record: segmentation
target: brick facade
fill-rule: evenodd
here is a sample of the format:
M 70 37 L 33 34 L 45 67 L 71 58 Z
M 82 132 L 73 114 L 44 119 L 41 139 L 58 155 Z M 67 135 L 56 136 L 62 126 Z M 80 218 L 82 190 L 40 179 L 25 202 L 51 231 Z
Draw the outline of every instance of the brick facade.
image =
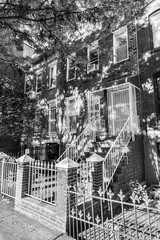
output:
M 144 168 L 145 170 L 144 159 L 143 141 L 143 137 L 141 136 L 136 136 L 135 140 L 134 142 L 130 142 L 128 146 L 129 150 L 129 151 L 123 158 L 123 159 L 119 165 L 117 170 L 115 174 L 113 179 L 113 183 L 110 184 L 110 188 L 112 189 L 115 194 L 119 193 L 120 189 L 122 189 L 124 193 L 127 193 L 129 190 L 129 184 L 130 180 L 138 180 L 140 183 L 144 181 L 145 179 L 145 173 Z

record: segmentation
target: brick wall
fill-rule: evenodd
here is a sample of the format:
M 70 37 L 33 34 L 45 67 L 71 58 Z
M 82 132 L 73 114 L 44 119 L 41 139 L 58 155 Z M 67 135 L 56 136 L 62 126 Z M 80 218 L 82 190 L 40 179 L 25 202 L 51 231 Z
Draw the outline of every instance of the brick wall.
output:
M 128 148 L 129 146 L 129 152 L 127 153 L 128 159 L 128 165 L 127 163 L 127 159 L 124 158 L 124 159 L 120 164 L 117 170 L 115 175 L 116 181 L 112 182 L 110 186 L 114 193 L 119 193 L 120 189 L 122 189 L 124 193 L 129 191 L 129 187 L 128 184 L 130 180 L 138 180 L 140 183 L 144 181 L 145 179 L 145 172 L 144 161 L 143 142 L 143 137 L 141 136 L 136 136 L 135 140 L 134 142 L 130 142 Z
M 26 197 L 19 201 L 17 201 L 17 203 L 15 207 L 15 210 L 19 211 L 24 214 L 34 219 L 51 228 L 55 227 L 61 230 L 61 227 L 64 222 L 62 219 L 58 218 L 56 210 L 56 206 L 52 206 L 47 204 L 41 203 L 39 201 L 32 198 Z
M 35 161 L 26 154 L 17 160 L 17 177 L 16 186 L 15 205 L 15 209 L 39 221 L 43 224 L 51 228 L 54 226 L 63 232 L 66 232 L 68 228 L 68 223 L 69 219 L 68 212 L 68 199 L 67 192 L 68 186 L 76 186 L 77 182 L 77 170 L 78 164 L 74 162 L 70 159 L 65 159 L 58 164 L 57 165 L 57 191 L 55 205 L 52 205 L 42 202 L 31 197 L 26 197 L 26 192 L 28 192 L 29 174 L 29 169 L 28 165 L 30 161 Z M 72 208 L 74 204 L 74 198 L 70 203 L 70 207 Z

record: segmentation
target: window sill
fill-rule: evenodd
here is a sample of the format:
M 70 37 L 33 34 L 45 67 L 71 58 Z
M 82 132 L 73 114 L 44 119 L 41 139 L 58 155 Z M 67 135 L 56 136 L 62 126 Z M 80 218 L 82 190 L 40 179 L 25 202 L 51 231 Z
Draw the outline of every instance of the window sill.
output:
M 66 79 L 67 83 L 68 82 L 75 80 L 75 77 L 71 79 Z
M 49 87 L 49 90 L 55 89 L 57 87 L 55 86 L 51 87 Z
M 114 62 L 114 65 L 119 64 L 125 62 L 129 60 L 129 56 L 128 58 L 126 58 L 120 61 L 116 62 Z
M 54 136 L 57 135 L 57 132 L 55 131 L 53 132 L 48 132 L 49 137 L 50 136 Z
M 160 51 L 160 46 L 156 48 L 152 48 L 151 50 L 151 53 L 154 53 Z
M 99 69 L 94 69 L 96 70 L 92 70 L 88 71 L 87 69 L 87 74 L 89 74 L 95 72 L 99 72 L 101 70 Z

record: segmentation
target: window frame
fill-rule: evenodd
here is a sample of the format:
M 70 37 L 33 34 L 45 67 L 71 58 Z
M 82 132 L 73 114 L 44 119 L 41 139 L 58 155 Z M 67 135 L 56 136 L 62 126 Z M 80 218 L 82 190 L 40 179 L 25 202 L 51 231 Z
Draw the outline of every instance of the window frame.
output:
M 25 79 L 24 93 L 27 94 L 29 94 L 31 92 L 32 88 L 31 79 L 30 78 L 26 76 Z M 28 89 L 30 90 L 26 91 L 26 87 L 28 81 L 30 83 L 28 84 L 30 88 Z
M 36 94 L 41 94 L 42 90 L 42 84 L 43 78 L 43 74 L 42 70 L 40 70 L 36 72 Z M 38 86 L 38 76 L 41 75 L 41 90 L 37 92 Z
M 57 84 L 57 60 L 54 60 L 53 62 L 48 65 L 49 69 L 49 89 L 51 89 L 56 88 Z M 56 69 L 55 71 L 56 73 L 54 77 L 55 77 L 55 85 L 53 86 L 51 86 L 51 78 L 52 80 L 51 74 L 51 70 L 54 66 Z M 54 74 L 54 71 L 53 72 Z
M 71 68 L 70 67 L 70 60 L 74 58 L 76 58 L 76 53 L 72 53 L 71 56 L 67 57 L 67 76 L 66 77 L 67 81 L 71 81 L 75 79 L 76 77 L 76 62 L 75 65 Z M 72 69 L 74 69 L 74 77 L 73 78 L 69 78 L 69 70 Z
M 57 116 L 57 112 L 56 109 L 57 107 L 56 100 L 51 100 L 53 101 L 48 102 L 48 107 L 49 105 L 48 112 L 49 110 L 48 117 L 48 131 L 49 135 L 55 135 L 56 131 Z M 51 108 L 54 108 L 55 110 L 55 118 L 53 119 L 51 119 Z M 55 131 L 51 131 L 51 124 L 54 123 L 55 125 Z
M 154 46 L 154 37 L 152 25 L 152 20 L 151 19 L 155 17 L 157 15 L 159 15 L 160 17 L 160 9 L 157 9 L 157 10 L 153 12 L 148 16 L 149 20 L 149 24 L 150 34 L 151 48 L 153 51 L 159 50 L 160 48 L 160 43 L 159 46 L 155 47 Z
M 96 41 L 94 41 L 89 47 L 88 45 L 87 52 L 87 57 L 88 61 L 87 66 L 87 73 L 93 72 L 99 70 L 99 44 L 97 39 Z M 98 60 L 97 58 L 98 64 L 95 64 L 94 61 L 92 63 L 90 57 L 90 53 L 94 51 L 95 50 L 97 50 L 98 56 Z M 93 69 L 89 69 L 90 66 L 94 65 L 93 66 L 97 65 L 97 67 L 93 67 Z
M 156 110 L 157 120 L 158 122 L 160 119 L 160 83 L 158 88 L 158 76 L 159 78 L 159 83 L 160 81 L 160 72 L 159 72 L 153 76 L 154 82 L 153 80 L 154 84 L 155 99 Z
M 115 64 L 125 61 L 129 59 L 128 43 L 128 30 L 127 25 L 124 26 L 114 32 L 113 33 L 113 63 Z M 117 57 L 116 50 L 119 48 L 116 48 L 116 37 L 124 33 L 126 32 L 127 37 L 125 38 L 127 38 L 126 41 L 127 39 L 126 43 L 127 53 L 127 57 L 118 61 L 117 62 Z M 123 47 L 122 45 L 121 47 Z
M 71 107 L 70 102 L 73 101 L 75 102 L 74 104 L 76 104 L 76 100 L 76 98 L 72 96 L 68 98 L 67 101 L 68 111 L 67 109 L 68 120 L 69 132 L 72 134 L 76 133 L 76 127 L 75 129 L 71 129 L 70 122 L 70 117 L 76 117 L 76 125 L 77 123 L 77 118 L 78 114 L 76 110 L 76 109 L 75 107 L 75 112 L 72 112 L 70 115 L 70 105 Z
M 34 134 L 40 134 L 41 130 L 41 126 L 42 128 L 41 123 L 40 115 L 41 113 L 39 109 L 37 111 L 36 109 L 35 116 L 35 121 L 34 130 Z

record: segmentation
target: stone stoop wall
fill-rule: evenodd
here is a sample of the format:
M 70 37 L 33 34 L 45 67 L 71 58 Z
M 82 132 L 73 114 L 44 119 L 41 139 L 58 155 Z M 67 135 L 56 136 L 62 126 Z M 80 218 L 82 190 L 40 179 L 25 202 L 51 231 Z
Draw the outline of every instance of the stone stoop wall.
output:
M 116 182 L 111 183 L 110 186 L 112 190 L 115 194 L 119 193 L 119 192 L 121 188 L 123 192 L 126 193 L 130 190 L 128 185 L 131 179 L 132 180 L 138 180 L 139 182 L 140 183 L 144 181 L 145 179 L 145 172 L 144 161 L 143 142 L 143 137 L 139 135 L 137 137 L 136 135 L 135 141 L 129 143 L 129 152 L 127 153 L 128 159 L 128 165 L 127 163 L 127 159 L 124 158 L 124 159 L 120 164 L 118 169 L 120 169 L 121 167 L 121 173 L 119 173 L 117 169 L 116 173 L 114 174 L 117 175 L 118 181 Z
M 16 210 L 40 222 L 44 225 L 52 229 L 54 227 L 60 230 L 61 232 L 62 228 L 62 224 L 63 226 L 65 224 L 65 220 L 57 216 L 57 211 L 56 206 L 52 205 L 45 204 L 38 201 L 32 198 L 26 197 L 19 201 L 16 201 L 15 207 L 15 211 Z

